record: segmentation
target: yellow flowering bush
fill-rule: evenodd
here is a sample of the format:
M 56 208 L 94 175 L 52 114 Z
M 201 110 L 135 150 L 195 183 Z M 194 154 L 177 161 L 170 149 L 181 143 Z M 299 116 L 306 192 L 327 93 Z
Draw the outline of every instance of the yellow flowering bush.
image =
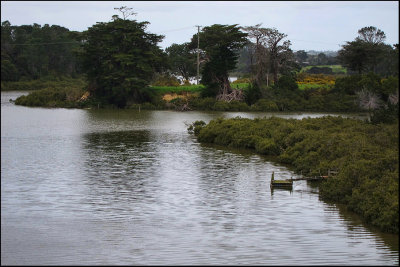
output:
M 318 74 L 309 74 L 302 72 L 304 73 L 299 73 L 297 76 L 296 82 L 299 84 L 311 84 L 330 85 L 334 85 L 335 83 L 335 77 L 334 75 Z

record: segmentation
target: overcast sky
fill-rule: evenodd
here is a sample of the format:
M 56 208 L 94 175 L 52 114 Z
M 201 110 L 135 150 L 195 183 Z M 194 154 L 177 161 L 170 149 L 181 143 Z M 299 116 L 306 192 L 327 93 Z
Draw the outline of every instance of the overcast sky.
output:
M 249 26 L 261 23 L 264 28 L 275 28 L 280 32 L 287 34 L 287 38 L 292 42 L 291 50 L 315 50 L 322 51 L 329 50 L 338 51 L 345 42 L 354 40 L 357 35 L 357 31 L 363 27 L 374 26 L 384 31 L 387 37 L 386 42 L 392 45 L 399 42 L 399 1 L 251 1 L 1 1 L 1 21 L 7 20 L 13 25 L 31 25 L 35 23 L 42 25 L 46 24 L 62 26 L 74 31 L 82 31 L 86 30 L 97 22 L 109 22 L 114 14 L 123 15 L 113 8 L 124 6 L 131 7 L 138 15 L 129 18 L 139 21 L 149 21 L 148 32 L 165 35 L 164 41 L 160 45 L 163 49 L 174 43 L 180 43 L 188 42 L 197 31 L 196 25 L 209 26 L 216 24 L 238 24 L 242 26 Z

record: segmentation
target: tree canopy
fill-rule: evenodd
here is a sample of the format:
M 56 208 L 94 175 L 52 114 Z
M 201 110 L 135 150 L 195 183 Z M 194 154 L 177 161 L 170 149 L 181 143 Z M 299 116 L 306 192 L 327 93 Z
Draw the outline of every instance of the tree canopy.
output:
M 175 44 L 175 43 L 165 49 L 168 56 L 168 61 L 170 70 L 173 74 L 182 76 L 184 80 L 189 81 L 190 78 L 196 76 L 196 56 L 190 48 L 189 43 L 179 44 Z
M 384 43 L 386 36 L 384 32 L 372 26 L 360 28 L 357 36 L 354 41 L 346 42 L 346 43 L 338 53 L 338 58 L 342 65 L 360 74 L 370 72 L 378 73 L 385 76 L 396 74 L 396 63 L 394 58 L 395 54 L 393 50 L 392 46 Z
M 161 70 L 164 64 L 166 57 L 162 50 L 157 45 L 163 38 L 163 36 L 149 33 L 145 31 L 149 22 L 138 22 L 135 20 L 122 19 L 117 16 L 113 16 L 113 21 L 106 23 L 102 22 L 92 26 L 85 33 L 86 40 L 83 46 L 82 61 L 84 69 L 87 75 L 90 90 L 94 96 L 99 98 L 110 104 L 114 104 L 120 107 L 124 107 L 128 101 L 139 102 L 145 100 L 145 95 L 143 89 L 147 87 L 152 79 L 154 73 Z
M 290 40 L 283 41 L 288 36 L 287 35 L 278 31 L 276 28 L 262 28 L 260 23 L 254 26 L 242 27 L 249 34 L 250 40 L 254 40 L 253 47 L 254 45 L 253 61 L 253 78 L 257 85 L 261 88 L 264 84 L 269 85 L 268 79 L 270 71 L 272 72 L 275 85 L 278 81 L 278 74 L 290 72 L 290 71 L 295 65 L 295 57 L 290 47 L 291 43 Z
M 383 43 L 386 38 L 386 37 L 385 33 L 381 30 L 373 26 L 368 26 L 370 27 L 364 27 L 359 30 L 358 31 L 359 36 L 355 39 L 362 41 L 373 44 L 379 44 Z
M 8 20 L 1 23 L 1 76 L 3 81 L 17 81 L 21 79 L 28 80 L 44 78 L 50 76 L 73 76 L 79 74 L 81 71 L 79 67 L 78 61 L 75 56 L 75 52 L 79 50 L 81 33 L 76 32 L 72 32 L 65 28 L 57 25 L 51 25 L 46 24 L 42 26 L 38 24 L 17 26 L 13 26 Z
M 240 27 L 236 24 L 232 25 L 225 25 L 215 24 L 208 27 L 204 27 L 199 34 L 200 40 L 199 45 L 201 50 L 205 51 L 205 63 L 202 70 L 202 78 L 201 82 L 209 88 L 210 96 L 218 96 L 223 97 L 233 92 L 232 91 L 229 81 L 229 72 L 234 70 L 239 56 L 238 52 L 247 42 L 246 38 L 247 34 L 240 31 Z M 197 33 L 192 38 L 190 45 L 192 49 L 197 48 Z

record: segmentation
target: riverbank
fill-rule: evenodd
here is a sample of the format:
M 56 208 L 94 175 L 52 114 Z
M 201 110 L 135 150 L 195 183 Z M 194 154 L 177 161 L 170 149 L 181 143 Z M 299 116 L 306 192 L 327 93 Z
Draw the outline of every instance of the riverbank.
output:
M 304 97 L 297 95 L 283 97 L 278 94 L 274 97 L 260 98 L 253 102 L 247 101 L 251 94 L 251 89 L 244 83 L 234 83 L 231 87 L 243 90 L 247 98 L 242 101 L 218 101 L 213 97 L 205 97 L 201 96 L 202 85 L 183 86 L 173 87 L 151 86 L 144 90 L 147 95 L 148 101 L 141 103 L 134 103 L 128 102 L 125 109 L 160 110 L 198 110 L 203 111 L 207 110 L 212 111 L 260 111 L 264 112 L 287 111 L 347 112 L 363 112 L 364 110 L 358 107 L 356 103 L 356 96 L 336 94 L 329 94 L 325 96 L 315 95 L 308 97 L 305 90 Z M 81 97 L 88 94 L 87 87 L 82 79 L 77 80 L 53 82 L 34 82 L 33 88 L 43 87 L 42 89 L 34 90 L 27 95 L 16 99 L 15 104 L 25 106 L 37 107 L 64 108 L 117 108 L 101 99 L 97 99 L 91 96 L 83 100 Z M 18 82 L 14 83 L 2 83 L 2 90 L 22 90 L 29 87 L 30 82 Z
M 320 118 L 309 118 L 300 120 L 276 118 L 260 119 L 247 119 L 241 118 L 212 120 L 206 125 L 201 122 L 195 122 L 190 130 L 194 132 L 199 142 L 222 145 L 227 147 L 251 149 L 260 154 L 275 156 L 278 162 L 293 166 L 296 172 L 311 176 L 328 173 L 328 170 L 338 170 L 337 176 L 321 183 L 320 188 L 320 197 L 325 200 L 345 204 L 348 209 L 362 216 L 366 223 L 377 227 L 383 231 L 394 233 L 398 233 L 398 187 L 399 175 L 398 152 L 398 123 L 373 125 L 364 121 L 329 116 Z

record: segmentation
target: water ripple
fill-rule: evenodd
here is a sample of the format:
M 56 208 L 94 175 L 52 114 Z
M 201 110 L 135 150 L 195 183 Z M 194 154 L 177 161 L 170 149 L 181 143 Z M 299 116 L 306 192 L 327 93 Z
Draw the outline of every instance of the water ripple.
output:
M 325 203 L 318 199 L 318 188 L 304 181 L 295 182 L 293 191 L 279 190 L 270 191 L 269 180 L 272 172 L 286 180 L 294 175 L 291 171 L 254 154 L 201 145 L 186 133 L 184 121 L 209 120 L 216 115 L 211 113 L 141 112 L 123 111 L 118 112 L 30 109 L 6 105 L 2 117 L 28 116 L 27 110 L 43 119 L 34 119 L 38 129 L 25 126 L 26 119 L 2 120 L 1 197 L 1 225 L 2 263 L 21 265 L 120 265 L 135 264 L 158 265 L 234 265 L 238 264 L 253 265 L 398 265 L 398 236 L 386 235 L 368 229 L 356 218 L 338 206 Z M 79 129 L 74 132 L 62 125 L 76 125 Z M 49 132 L 49 126 L 57 128 Z

